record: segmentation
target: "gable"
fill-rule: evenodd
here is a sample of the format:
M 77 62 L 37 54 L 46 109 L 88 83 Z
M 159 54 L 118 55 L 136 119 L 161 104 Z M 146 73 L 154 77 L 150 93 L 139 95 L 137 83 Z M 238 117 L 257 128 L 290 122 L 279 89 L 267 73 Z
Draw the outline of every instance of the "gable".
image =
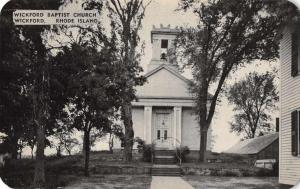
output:
M 191 95 L 189 91 L 188 80 L 186 79 L 178 73 L 163 66 L 147 74 L 146 73 L 147 81 L 143 86 L 140 86 L 136 88 L 138 97 L 142 97 L 171 98 L 191 98 Z

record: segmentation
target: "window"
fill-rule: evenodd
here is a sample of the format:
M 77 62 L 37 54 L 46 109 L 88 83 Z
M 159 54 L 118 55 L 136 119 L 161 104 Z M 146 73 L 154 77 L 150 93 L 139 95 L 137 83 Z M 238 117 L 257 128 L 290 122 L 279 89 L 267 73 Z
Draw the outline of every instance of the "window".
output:
M 293 156 L 297 156 L 300 155 L 300 144 L 299 146 L 300 140 L 299 132 L 300 128 L 300 111 L 296 111 L 298 110 L 294 111 L 293 111 L 291 115 L 291 148 L 292 154 Z
M 164 140 L 167 140 L 167 130 L 164 130 Z
M 296 77 L 299 73 L 300 66 L 299 55 L 299 41 L 297 32 L 293 32 L 295 33 L 292 33 L 292 47 L 291 52 L 292 50 L 291 54 L 292 58 L 291 56 L 291 73 L 292 77 Z
M 168 40 L 162 39 L 161 42 L 161 48 L 167 49 L 168 47 Z
M 160 137 L 160 130 L 157 130 L 157 138 L 159 141 Z

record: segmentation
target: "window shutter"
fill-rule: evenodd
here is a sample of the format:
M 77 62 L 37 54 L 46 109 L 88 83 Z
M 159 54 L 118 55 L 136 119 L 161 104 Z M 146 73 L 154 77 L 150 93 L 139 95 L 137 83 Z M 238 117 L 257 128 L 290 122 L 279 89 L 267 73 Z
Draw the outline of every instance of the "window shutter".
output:
M 292 111 L 291 120 L 291 144 L 292 154 L 293 156 L 297 156 L 298 154 L 298 124 L 299 126 L 298 119 L 298 111 L 294 111 L 293 113 Z
M 292 47 L 291 51 L 292 55 L 291 60 L 292 61 L 291 64 L 291 73 L 292 77 L 294 77 L 298 75 L 298 55 L 299 57 L 298 52 L 299 52 L 298 41 L 298 36 L 296 32 L 295 32 L 293 33 L 292 34 Z

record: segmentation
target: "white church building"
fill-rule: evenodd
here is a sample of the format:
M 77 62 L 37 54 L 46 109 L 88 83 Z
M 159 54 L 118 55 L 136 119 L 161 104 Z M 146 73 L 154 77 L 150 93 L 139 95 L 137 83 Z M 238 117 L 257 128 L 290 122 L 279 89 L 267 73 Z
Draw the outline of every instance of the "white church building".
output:
M 161 25 L 159 29 L 153 26 L 151 33 L 152 53 L 152 57 L 145 74 L 147 81 L 144 85 L 136 88 L 136 92 L 137 100 L 132 102 L 132 111 L 133 125 L 135 137 L 138 137 L 146 141 L 147 144 L 155 143 L 156 149 L 172 150 L 179 146 L 186 146 L 192 151 L 198 151 L 200 146 L 200 134 L 198 121 L 193 109 L 194 103 L 193 96 L 189 90 L 189 80 L 182 75 L 174 64 L 172 64 L 172 56 L 168 55 L 173 46 L 173 42 L 178 32 L 177 28 L 173 29 L 169 26 L 165 27 Z M 207 150 L 210 150 L 211 146 L 211 131 L 210 129 L 207 144 Z

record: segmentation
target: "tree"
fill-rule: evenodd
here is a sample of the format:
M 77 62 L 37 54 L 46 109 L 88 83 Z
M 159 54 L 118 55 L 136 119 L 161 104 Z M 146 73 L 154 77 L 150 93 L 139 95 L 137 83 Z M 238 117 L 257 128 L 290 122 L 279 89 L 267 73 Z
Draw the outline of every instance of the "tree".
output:
M 143 69 L 139 65 L 140 55 L 137 51 L 138 46 L 140 40 L 138 32 L 142 26 L 142 21 L 145 15 L 145 11 L 151 0 L 147 2 L 143 0 L 131 0 L 127 1 L 113 0 L 107 0 L 107 6 L 110 11 L 111 15 L 112 27 L 116 32 L 118 36 L 119 41 L 119 51 L 118 58 L 122 71 L 120 76 L 123 80 L 122 89 L 124 93 L 123 98 L 121 110 L 121 118 L 123 122 L 125 130 L 123 141 L 124 141 L 124 161 L 128 162 L 132 160 L 132 151 L 134 140 L 134 135 L 132 117 L 132 107 L 131 103 L 135 97 L 135 93 L 134 86 L 142 85 L 145 81 L 145 79 L 139 75 Z
M 19 62 L 24 62 L 24 66 L 28 66 L 25 72 L 23 73 L 27 80 L 26 79 L 27 84 L 25 90 L 27 90 L 31 100 L 32 108 L 32 115 L 31 117 L 37 129 L 36 134 L 37 147 L 36 152 L 36 160 L 34 180 L 34 187 L 43 187 L 45 184 L 44 154 L 45 142 L 45 133 L 50 121 L 54 116 L 49 114 L 57 112 L 52 109 L 55 103 L 51 104 L 50 89 L 49 63 L 47 58 L 48 52 L 43 42 L 43 34 L 50 26 L 14 26 L 12 19 L 12 12 L 16 9 L 35 9 L 39 10 L 44 9 L 57 9 L 62 4 L 61 0 L 38 0 L 36 1 L 12 0 L 4 7 L 2 16 L 7 19 L 8 25 L 12 26 L 10 29 L 27 45 L 26 48 L 30 53 L 23 59 L 16 60 Z M 13 54 L 5 54 L 9 56 Z M 13 43 L 12 45 L 18 45 Z M 54 107 L 60 106 L 58 105 Z
M 0 38 L 1 42 L 0 47 L 0 119 L 1 123 L 0 132 L 6 135 L 4 139 L 9 145 L 9 151 L 12 155 L 13 160 L 17 158 L 18 144 L 21 137 L 23 137 L 27 129 L 26 123 L 30 120 L 31 116 L 32 107 L 30 104 L 30 97 L 26 88 L 28 85 L 28 77 L 25 76 L 28 74 L 28 67 L 30 63 L 30 54 L 29 45 L 19 37 L 20 31 L 13 24 L 9 17 L 7 12 L 4 11 L 0 19 L 0 32 L 1 36 Z
M 269 113 L 273 111 L 276 107 L 276 103 L 279 99 L 278 92 L 274 83 L 275 75 L 268 72 L 261 75 L 256 72 L 252 72 L 244 79 L 234 84 L 229 90 L 228 94 L 228 98 L 229 102 L 235 106 L 234 111 L 238 113 L 234 116 L 234 120 L 231 124 L 231 131 L 239 133 L 237 134 L 244 133 L 246 138 L 253 138 L 266 131 L 268 132 L 271 128 L 269 120 L 271 120 L 271 116 Z
M 114 47 L 110 46 L 113 42 L 107 42 L 107 39 L 103 39 L 102 44 L 105 40 L 107 43 L 100 49 L 96 48 L 93 40 L 89 40 L 89 42 L 81 44 L 72 44 L 71 47 L 65 47 L 57 55 L 54 59 L 53 62 L 57 70 L 63 71 L 64 78 L 67 82 L 67 94 L 68 98 L 67 107 L 70 117 L 73 121 L 71 126 L 84 133 L 84 152 L 85 176 L 89 176 L 89 162 L 91 139 L 91 130 L 102 135 L 108 132 L 113 119 L 115 118 L 115 111 L 120 107 L 119 92 L 119 85 L 114 81 L 118 80 L 116 72 L 117 68 L 114 64 Z
M 70 119 L 67 118 L 62 121 L 58 121 L 59 126 L 57 126 L 55 130 L 53 135 L 54 139 L 53 144 L 56 148 L 58 157 L 61 156 L 61 152 L 65 151 L 69 155 L 71 155 L 72 150 L 75 146 L 79 145 L 79 141 L 75 138 L 74 137 L 74 130 L 71 126 L 72 123 Z
M 273 3 L 256 0 L 251 1 L 247 0 L 210 0 L 206 3 L 199 3 L 195 0 L 182 0 L 179 7 L 183 10 L 192 9 L 194 13 L 198 16 L 199 24 L 194 28 L 183 29 L 175 44 L 178 61 L 182 62 L 184 66 L 192 66 L 193 83 L 190 90 L 195 94 L 196 109 L 195 110 L 198 116 L 200 131 L 200 140 L 199 161 L 203 162 L 205 159 L 205 154 L 207 143 L 207 132 L 213 118 L 220 95 L 224 91 L 223 87 L 226 80 L 230 73 L 236 70 L 240 65 L 244 65 L 250 63 L 254 60 L 265 60 L 269 61 L 274 60 L 278 57 L 278 41 L 276 38 L 280 24 L 283 20 L 284 14 L 277 14 L 272 11 L 268 11 L 268 6 Z

